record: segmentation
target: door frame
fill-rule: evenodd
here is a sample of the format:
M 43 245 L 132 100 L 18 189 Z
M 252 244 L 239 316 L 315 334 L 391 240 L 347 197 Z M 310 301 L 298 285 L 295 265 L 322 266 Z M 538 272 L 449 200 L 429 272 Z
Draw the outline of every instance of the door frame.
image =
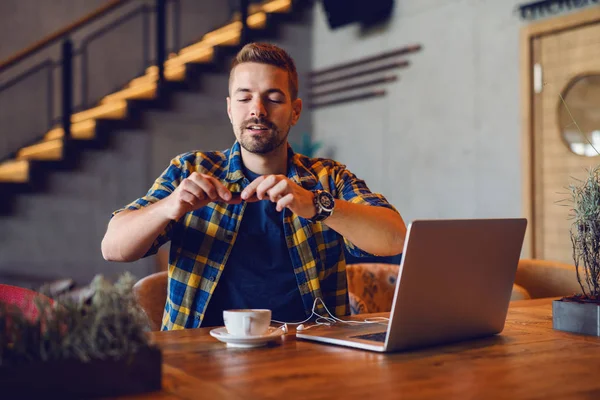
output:
M 528 226 L 525 237 L 522 254 L 523 258 L 534 258 L 536 253 L 535 242 L 535 213 L 534 194 L 535 184 L 534 167 L 535 163 L 533 142 L 535 129 L 534 120 L 533 68 L 534 64 L 534 40 L 544 36 L 590 24 L 600 23 L 600 6 L 586 9 L 574 13 L 537 22 L 525 26 L 521 29 L 520 38 L 521 111 L 522 139 L 521 147 L 522 165 L 522 197 L 523 215 L 528 221 Z

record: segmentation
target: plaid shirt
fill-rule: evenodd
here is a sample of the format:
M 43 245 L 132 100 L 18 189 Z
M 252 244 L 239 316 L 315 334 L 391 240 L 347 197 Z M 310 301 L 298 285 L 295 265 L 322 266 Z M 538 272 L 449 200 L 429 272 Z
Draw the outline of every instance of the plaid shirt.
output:
M 171 221 L 155 241 L 145 256 L 153 255 L 165 242 L 171 241 L 168 272 L 168 297 L 165 307 L 162 325 L 162 330 L 193 328 L 200 327 L 209 301 L 214 291 L 234 245 L 246 203 L 228 205 L 222 202 L 211 202 L 207 206 L 189 213 L 176 221 Z M 368 255 L 321 222 L 313 223 L 296 215 L 286 208 L 283 212 L 284 231 L 305 310 L 309 316 L 316 297 L 323 299 L 329 310 L 340 316 L 349 314 L 348 294 L 343 247 L 345 243 L 351 255 L 360 256 Z M 180 182 L 195 171 L 213 176 L 221 181 L 231 192 L 240 192 L 250 183 L 243 174 L 240 145 L 236 142 L 231 149 L 221 152 L 189 152 L 174 158 L 146 195 L 114 213 L 127 209 L 136 210 L 163 199 L 173 192 Z M 335 197 L 352 203 L 386 207 L 396 211 L 383 196 L 371 193 L 365 183 L 350 172 L 343 165 L 329 159 L 312 159 L 296 153 L 288 145 L 288 178 L 308 190 L 327 190 Z

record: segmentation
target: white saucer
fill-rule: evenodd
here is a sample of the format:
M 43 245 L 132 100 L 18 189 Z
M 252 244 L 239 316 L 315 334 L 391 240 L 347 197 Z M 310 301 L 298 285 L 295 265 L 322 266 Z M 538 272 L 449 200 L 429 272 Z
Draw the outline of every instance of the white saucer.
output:
M 283 332 L 280 328 L 269 327 L 267 332 L 265 334 L 256 336 L 235 336 L 228 333 L 225 327 L 221 327 L 210 330 L 210 335 L 222 342 L 226 343 L 228 347 L 246 348 L 250 348 L 263 346 L 272 341 L 279 339 L 282 334 L 283 336 Z

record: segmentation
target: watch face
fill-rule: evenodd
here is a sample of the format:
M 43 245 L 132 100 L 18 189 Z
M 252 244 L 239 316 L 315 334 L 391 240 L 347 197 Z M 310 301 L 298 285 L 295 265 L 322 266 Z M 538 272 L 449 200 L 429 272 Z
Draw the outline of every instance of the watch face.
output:
M 322 191 L 319 195 L 319 202 L 321 206 L 325 209 L 329 211 L 333 208 L 333 201 L 331 197 L 328 193 Z

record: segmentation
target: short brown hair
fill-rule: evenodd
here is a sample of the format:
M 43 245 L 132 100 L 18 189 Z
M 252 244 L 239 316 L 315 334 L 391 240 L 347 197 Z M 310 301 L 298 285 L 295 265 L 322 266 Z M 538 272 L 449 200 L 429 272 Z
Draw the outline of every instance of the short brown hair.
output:
M 289 82 L 289 88 L 292 100 L 296 99 L 298 95 L 298 76 L 294 61 L 286 51 L 281 48 L 271 44 L 265 43 L 249 43 L 244 46 L 237 54 L 232 62 L 230 72 L 230 83 L 232 78 L 232 73 L 235 67 L 240 64 L 250 62 L 266 64 L 274 66 L 283 69 L 288 72 Z

